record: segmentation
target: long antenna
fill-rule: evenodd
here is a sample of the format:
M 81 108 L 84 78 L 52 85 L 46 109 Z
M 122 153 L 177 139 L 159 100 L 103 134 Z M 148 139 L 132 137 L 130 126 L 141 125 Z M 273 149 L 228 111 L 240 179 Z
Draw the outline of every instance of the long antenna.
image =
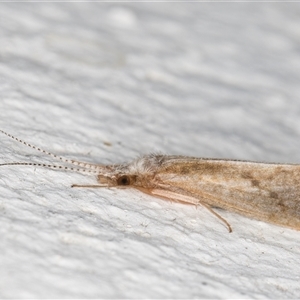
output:
M 17 165 L 30 166 L 45 167 L 47 168 L 59 170 L 64 170 L 82 173 L 87 174 L 85 173 L 95 174 L 99 174 L 99 171 L 97 170 L 85 169 L 70 167 L 57 165 L 40 163 L 36 163 L 18 162 L 12 162 L 10 163 L 6 163 L 0 164 L 0 168 L 1 166 L 5 166 Z
M 95 164 L 77 161 L 75 160 L 64 158 L 66 157 L 59 156 L 50 152 L 35 146 L 20 139 L 0 129 L 0 132 L 3 134 L 16 141 L 27 146 L 36 150 L 50 156 L 63 162 L 86 168 L 89 169 L 102 169 L 103 167 L 103 165 L 99 164 Z

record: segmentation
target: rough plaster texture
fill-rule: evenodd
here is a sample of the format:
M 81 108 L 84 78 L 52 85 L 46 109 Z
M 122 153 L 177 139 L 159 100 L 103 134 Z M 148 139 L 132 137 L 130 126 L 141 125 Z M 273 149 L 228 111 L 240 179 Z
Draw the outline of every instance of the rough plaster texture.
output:
M 300 4 L 289 3 L 47 3 L 0 3 L 0 127 L 24 140 L 61 155 L 87 161 L 106 163 L 122 162 L 141 154 L 156 151 L 171 154 L 287 162 L 300 162 L 300 30 Z M 300 233 L 249 219 L 227 212 L 219 211 L 231 224 L 234 231 L 230 235 L 222 223 L 202 208 L 168 202 L 130 190 L 102 189 L 70 189 L 72 183 L 95 184 L 95 177 L 28 167 L 0 167 L 0 297 L 94 298 L 295 298 L 300 296 Z M 52 160 L 1 135 L 0 162 L 19 161 L 51 162 Z

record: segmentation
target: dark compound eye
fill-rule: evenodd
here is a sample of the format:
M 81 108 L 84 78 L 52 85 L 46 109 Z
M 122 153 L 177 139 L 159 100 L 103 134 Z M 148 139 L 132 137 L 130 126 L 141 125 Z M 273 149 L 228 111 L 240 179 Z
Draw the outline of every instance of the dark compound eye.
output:
M 124 175 L 120 177 L 117 179 L 117 184 L 120 185 L 129 185 L 130 183 L 130 177 L 126 175 Z

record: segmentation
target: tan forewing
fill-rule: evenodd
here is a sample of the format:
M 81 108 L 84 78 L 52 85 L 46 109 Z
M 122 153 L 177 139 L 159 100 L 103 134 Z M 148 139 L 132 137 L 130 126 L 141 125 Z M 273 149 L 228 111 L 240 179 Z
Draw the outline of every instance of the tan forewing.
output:
M 177 189 L 189 196 L 199 199 L 199 203 L 204 203 L 214 207 L 218 207 L 236 212 L 246 216 L 266 221 L 300 230 L 300 165 L 287 165 L 247 162 L 245 161 L 184 159 L 180 158 L 165 162 L 155 177 L 157 181 L 162 183 L 171 190 L 176 191 Z

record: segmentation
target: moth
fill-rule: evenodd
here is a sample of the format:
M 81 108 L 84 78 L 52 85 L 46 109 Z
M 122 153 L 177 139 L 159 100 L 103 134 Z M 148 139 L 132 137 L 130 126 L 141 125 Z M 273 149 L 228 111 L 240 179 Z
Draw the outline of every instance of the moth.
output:
M 75 185 L 71 187 L 93 188 L 106 187 L 122 187 L 133 188 L 150 195 L 164 199 L 189 204 L 203 206 L 222 221 L 227 227 L 229 232 L 233 232 L 230 223 L 213 209 L 220 208 L 251 218 L 298 230 L 300 230 L 300 164 L 286 164 L 255 162 L 238 160 L 214 159 L 180 156 L 173 156 L 156 154 L 144 155 L 133 161 L 128 163 L 113 165 L 94 164 L 72 160 L 56 155 L 21 140 L 1 130 L 0 132 L 15 140 L 72 166 L 55 165 L 27 162 L 13 162 L 0 164 L 0 166 L 15 165 L 24 165 L 45 167 L 55 169 L 60 169 L 92 174 L 96 175 L 97 185 Z

